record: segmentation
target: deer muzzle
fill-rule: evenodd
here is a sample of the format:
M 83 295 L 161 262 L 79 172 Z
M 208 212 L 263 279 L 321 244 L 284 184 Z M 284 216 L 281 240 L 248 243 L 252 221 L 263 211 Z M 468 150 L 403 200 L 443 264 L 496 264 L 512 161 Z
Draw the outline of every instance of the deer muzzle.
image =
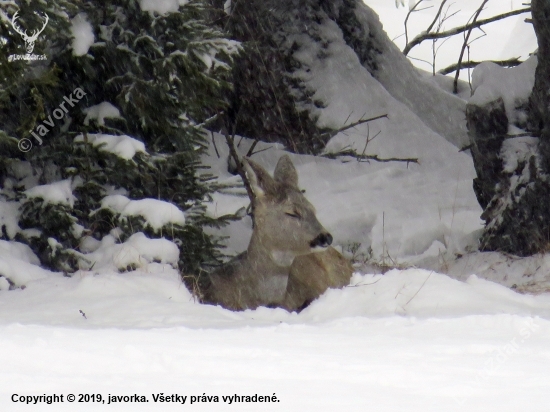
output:
M 322 233 L 315 238 L 310 244 L 311 248 L 326 248 L 332 244 L 333 238 L 331 234 L 327 232 L 328 233 Z

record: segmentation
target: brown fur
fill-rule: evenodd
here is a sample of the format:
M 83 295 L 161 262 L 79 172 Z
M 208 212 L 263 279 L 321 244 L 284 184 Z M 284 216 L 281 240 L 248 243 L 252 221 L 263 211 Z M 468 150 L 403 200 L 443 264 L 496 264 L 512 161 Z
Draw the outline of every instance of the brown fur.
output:
M 341 288 L 348 285 L 353 272 L 353 268 L 348 260 L 332 247 L 329 247 L 326 251 L 299 256 L 295 259 L 291 267 L 285 297 L 281 306 L 290 311 L 300 311 L 321 295 L 329 288 Z

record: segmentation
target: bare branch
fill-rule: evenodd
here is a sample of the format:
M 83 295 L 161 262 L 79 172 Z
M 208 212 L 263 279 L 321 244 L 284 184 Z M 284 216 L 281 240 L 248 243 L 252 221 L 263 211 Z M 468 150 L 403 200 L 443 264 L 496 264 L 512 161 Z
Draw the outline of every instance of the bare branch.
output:
M 369 162 L 367 161 L 390 162 L 404 162 L 408 164 L 411 163 L 419 164 L 418 158 L 381 158 L 376 155 L 366 155 L 357 153 L 357 151 L 353 149 L 346 149 L 338 152 L 332 153 L 325 153 L 320 156 L 331 159 L 336 159 L 340 157 L 352 157 L 356 158 L 360 162 L 364 161 Z
M 503 67 L 513 67 L 518 65 L 522 63 L 517 56 L 511 59 L 496 61 L 490 61 L 496 64 Z M 446 75 L 456 71 L 458 67 L 458 63 L 449 66 L 445 68 L 438 71 L 439 74 Z M 477 61 L 473 61 L 469 60 L 461 63 L 461 69 L 473 68 L 483 62 Z
M 329 138 L 333 137 L 339 133 L 357 126 L 366 123 L 383 118 L 388 118 L 388 114 L 383 114 L 385 115 L 382 115 L 367 119 L 362 118 L 356 122 L 352 123 L 337 130 L 328 132 L 321 134 L 321 136 L 329 136 Z
M 485 19 L 477 20 L 462 26 L 454 28 L 453 29 L 441 32 L 425 32 L 415 37 L 411 42 L 407 44 L 403 51 L 406 56 L 410 51 L 413 48 L 426 40 L 443 38 L 453 36 L 470 30 L 492 22 L 516 15 L 531 12 L 531 8 L 524 8 L 505 13 Z
M 246 190 L 249 198 L 251 202 L 252 211 L 254 211 L 254 205 L 255 205 L 253 192 L 249 181 L 242 165 L 241 160 L 238 155 L 234 143 L 234 135 L 230 136 L 227 132 L 225 135 L 226 141 L 230 151 L 230 155 L 235 162 L 237 171 L 242 180 Z
M 475 13 L 473 17 L 470 29 L 466 33 L 464 37 L 464 41 L 461 50 L 457 64 L 457 68 L 455 78 L 453 84 L 453 93 L 456 94 L 458 93 L 458 81 L 462 62 L 466 48 L 469 46 L 469 39 L 471 35 L 473 29 L 478 17 L 483 10 L 486 4 L 490 0 L 484 0 L 480 6 Z

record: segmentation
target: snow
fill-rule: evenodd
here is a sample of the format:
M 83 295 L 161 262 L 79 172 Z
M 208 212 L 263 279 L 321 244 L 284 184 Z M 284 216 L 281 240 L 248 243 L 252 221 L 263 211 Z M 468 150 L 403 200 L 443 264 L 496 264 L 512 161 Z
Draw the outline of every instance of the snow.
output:
M 170 12 L 176 12 L 181 5 L 186 5 L 189 1 L 187 0 L 140 0 L 140 6 L 142 10 L 152 12 L 156 12 L 160 14 L 164 14 Z
M 18 204 L 15 202 L 0 202 L 0 233 L 5 229 L 7 235 L 10 239 L 14 238 L 19 230 L 20 230 L 18 222 L 19 218 Z
M 17 287 L 25 285 L 29 282 L 40 279 L 47 278 L 53 274 L 43 269 L 38 266 L 40 262 L 29 246 L 16 242 L 8 242 L 0 239 L 0 290 L 6 290 L 10 287 L 9 282 L 2 282 L 3 279 L 9 279 L 11 283 Z
M 132 235 L 126 242 L 118 243 L 118 237 L 116 233 L 107 235 L 99 242 L 92 238 L 87 238 L 83 240 L 84 250 L 88 249 L 89 253 L 82 255 L 82 269 L 93 270 L 97 273 L 103 273 L 111 271 L 124 271 L 130 268 L 146 268 L 150 265 L 156 263 L 169 264 L 173 267 L 177 267 L 179 256 L 179 249 L 177 245 L 170 241 L 164 238 L 156 239 L 149 239 L 143 233 L 139 232 Z
M 118 109 L 109 102 L 103 102 L 101 103 L 82 110 L 86 115 L 84 122 L 84 125 L 89 125 L 90 119 L 96 119 L 99 125 L 103 126 L 105 124 L 104 119 L 107 118 L 120 118 L 120 113 Z
M 91 134 L 87 134 L 87 141 L 97 147 L 102 151 L 106 151 L 115 154 L 121 158 L 126 160 L 130 160 L 138 153 L 146 153 L 146 151 L 144 143 L 136 139 L 126 135 Z M 75 137 L 74 142 L 77 143 L 85 141 L 84 135 L 81 134 Z
M 28 198 L 42 198 L 46 204 L 59 204 L 66 205 L 72 208 L 76 199 L 72 192 L 72 183 L 70 179 L 60 181 L 49 184 L 36 186 L 24 192 Z
M 484 62 L 477 66 L 472 73 L 472 83 L 473 95 L 469 103 L 482 106 L 499 98 L 503 99 L 505 106 L 508 119 L 512 124 L 518 122 L 525 121 L 525 115 L 515 109 L 526 104 L 532 91 L 535 80 L 535 72 L 537 65 L 537 56 L 532 56 L 522 64 L 516 67 L 510 68 L 504 68 L 491 62 Z
M 157 231 L 170 224 L 181 225 L 185 225 L 185 216 L 183 212 L 174 205 L 164 201 L 153 199 L 131 200 L 122 195 L 109 195 L 104 198 L 101 203 L 101 208 L 110 210 L 123 216 L 141 216 L 146 220 L 147 224 Z
M 302 41 L 298 57 L 313 65 L 307 81 L 329 105 L 318 113 L 324 125 L 336 125 L 386 113 L 390 116 L 339 134 L 330 141 L 327 151 L 335 152 L 349 146 L 361 152 L 368 137 L 381 133 L 367 145 L 365 153 L 386 157 L 418 157 L 420 164 L 365 162 L 289 154 L 297 169 L 300 186 L 317 210 L 318 219 L 334 236 L 335 245 L 354 260 L 357 271 L 347 288 L 328 291 L 299 314 L 268 308 L 236 312 L 197 303 L 183 284 L 176 268 L 180 249 L 168 239 L 150 239 L 138 232 L 122 243 L 116 229 L 100 240 L 86 236 L 79 246 L 80 270 L 70 277 L 39 267 L 37 255 L 27 246 L 13 240 L 18 233 L 34 234 L 19 228 L 17 205 L 6 200 L 14 184 L 24 185 L 27 196 L 73 207 L 71 180 L 40 186 L 30 165 L 24 161 L 10 165 L 20 180 L 0 182 L 0 228 L 4 226 L 7 236 L 0 244 L 0 410 L 17 411 L 29 410 L 93 411 L 105 408 L 92 402 L 25 405 L 11 400 L 13 395 L 100 394 L 108 403 L 110 395 L 146 395 L 148 404 L 116 403 L 107 406 L 113 411 L 194 409 L 208 411 L 240 410 L 307 411 L 363 410 L 388 411 L 547 411 L 548 405 L 550 354 L 550 254 L 518 259 L 497 253 L 475 252 L 482 221 L 471 183 L 475 175 L 471 158 L 431 129 L 425 116 L 442 98 L 440 92 L 431 104 L 414 111 L 404 97 L 384 90 L 403 86 L 390 80 L 374 80 L 342 42 L 333 26 L 324 25 L 324 35 L 331 37 L 330 56 L 323 64 L 314 63 L 315 46 Z M 132 201 L 113 188 L 101 206 L 124 216 L 142 216 L 155 231 L 169 224 L 185 224 L 185 213 L 169 203 L 151 199 Z M 221 183 L 236 184 L 240 179 L 227 173 L 228 150 L 221 135 L 213 134 L 219 157 L 212 146 L 203 159 Z M 142 148 L 129 136 L 87 135 L 90 142 L 130 160 Z M 238 211 L 248 203 L 242 189 L 216 193 L 207 213 L 217 216 Z M 229 237 L 226 241 L 230 254 L 245 250 L 252 230 L 249 217 L 214 232 Z M 506 140 L 502 155 L 507 171 L 513 171 L 537 141 L 528 136 Z M 517 86 L 527 78 L 532 61 L 519 68 L 498 74 L 501 82 L 514 83 L 499 93 L 514 103 L 526 96 Z M 280 145 L 258 143 L 253 159 L 271 172 L 284 150 Z M 241 403 L 229 406 L 222 395 L 257 395 L 275 395 L 280 402 L 269 404 Z M 368 0 L 370 5 L 390 8 L 394 20 L 382 18 L 387 29 L 398 30 L 402 21 L 394 17 L 405 12 L 389 0 Z M 153 393 L 188 395 L 186 405 L 155 404 Z M 173 10 L 179 2 L 141 1 L 142 8 L 162 12 Z M 220 403 L 190 404 L 190 396 L 219 395 Z M 512 2 L 492 2 L 488 13 L 506 8 Z M 253 141 L 244 138 L 238 150 L 245 154 Z M 416 78 L 407 80 L 422 88 L 426 84 Z M 406 63 L 393 67 L 398 78 Z M 506 39 L 509 31 L 504 29 L 496 42 Z M 390 265 L 396 268 L 380 275 L 381 268 Z M 489 74 L 480 84 L 489 86 L 492 81 Z M 474 1 L 466 0 L 460 5 L 466 9 Z
M 32 282 L 24 290 L 0 291 L 0 382 L 0 405 L 13 412 L 30 406 L 11 403 L 11 395 L 62 394 L 145 395 L 149 404 L 110 404 L 110 410 L 174 410 L 182 405 L 155 405 L 152 394 L 218 395 L 221 402 L 186 406 L 205 411 L 229 410 L 222 395 L 276 395 L 280 403 L 261 406 L 277 411 L 324 410 L 431 411 L 518 411 L 528 403 L 530 411 L 546 411 L 549 360 L 547 346 L 550 335 L 550 299 L 546 296 L 526 296 L 475 277 L 464 283 L 422 270 L 394 271 L 381 275 L 355 275 L 352 288 L 330 291 L 299 315 L 266 308 L 238 313 L 194 302 L 173 269 L 158 265 L 155 272 L 95 275 L 84 271 L 71 278 L 52 277 Z M 101 406 L 82 402 L 77 410 L 97 410 Z M 240 403 L 238 410 L 258 410 L 260 405 Z M 75 410 L 67 401 L 55 405 L 56 410 Z M 38 411 L 52 409 L 48 404 L 32 405 Z
M 74 55 L 81 56 L 87 54 L 88 50 L 94 42 L 95 38 L 91 24 L 87 21 L 87 17 L 85 13 L 78 13 L 71 21 L 71 32 L 73 36 L 73 42 L 72 46 Z
M 503 162 L 503 172 L 510 173 L 515 172 L 521 162 L 524 164 L 533 156 L 538 159 L 537 152 L 539 139 L 531 136 L 520 136 L 520 137 L 505 139 L 502 145 L 500 156 Z

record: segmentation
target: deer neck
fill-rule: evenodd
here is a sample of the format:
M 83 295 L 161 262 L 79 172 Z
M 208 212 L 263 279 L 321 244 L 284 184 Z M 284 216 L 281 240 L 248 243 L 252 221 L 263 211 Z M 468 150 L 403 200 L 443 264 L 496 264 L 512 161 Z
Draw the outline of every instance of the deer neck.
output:
M 254 266 L 254 272 L 262 276 L 272 276 L 288 275 L 292 263 L 296 255 L 291 252 L 287 251 L 271 250 L 265 247 L 263 242 L 261 240 L 261 236 L 256 232 L 253 233 L 247 252 L 247 259 L 250 264 Z

